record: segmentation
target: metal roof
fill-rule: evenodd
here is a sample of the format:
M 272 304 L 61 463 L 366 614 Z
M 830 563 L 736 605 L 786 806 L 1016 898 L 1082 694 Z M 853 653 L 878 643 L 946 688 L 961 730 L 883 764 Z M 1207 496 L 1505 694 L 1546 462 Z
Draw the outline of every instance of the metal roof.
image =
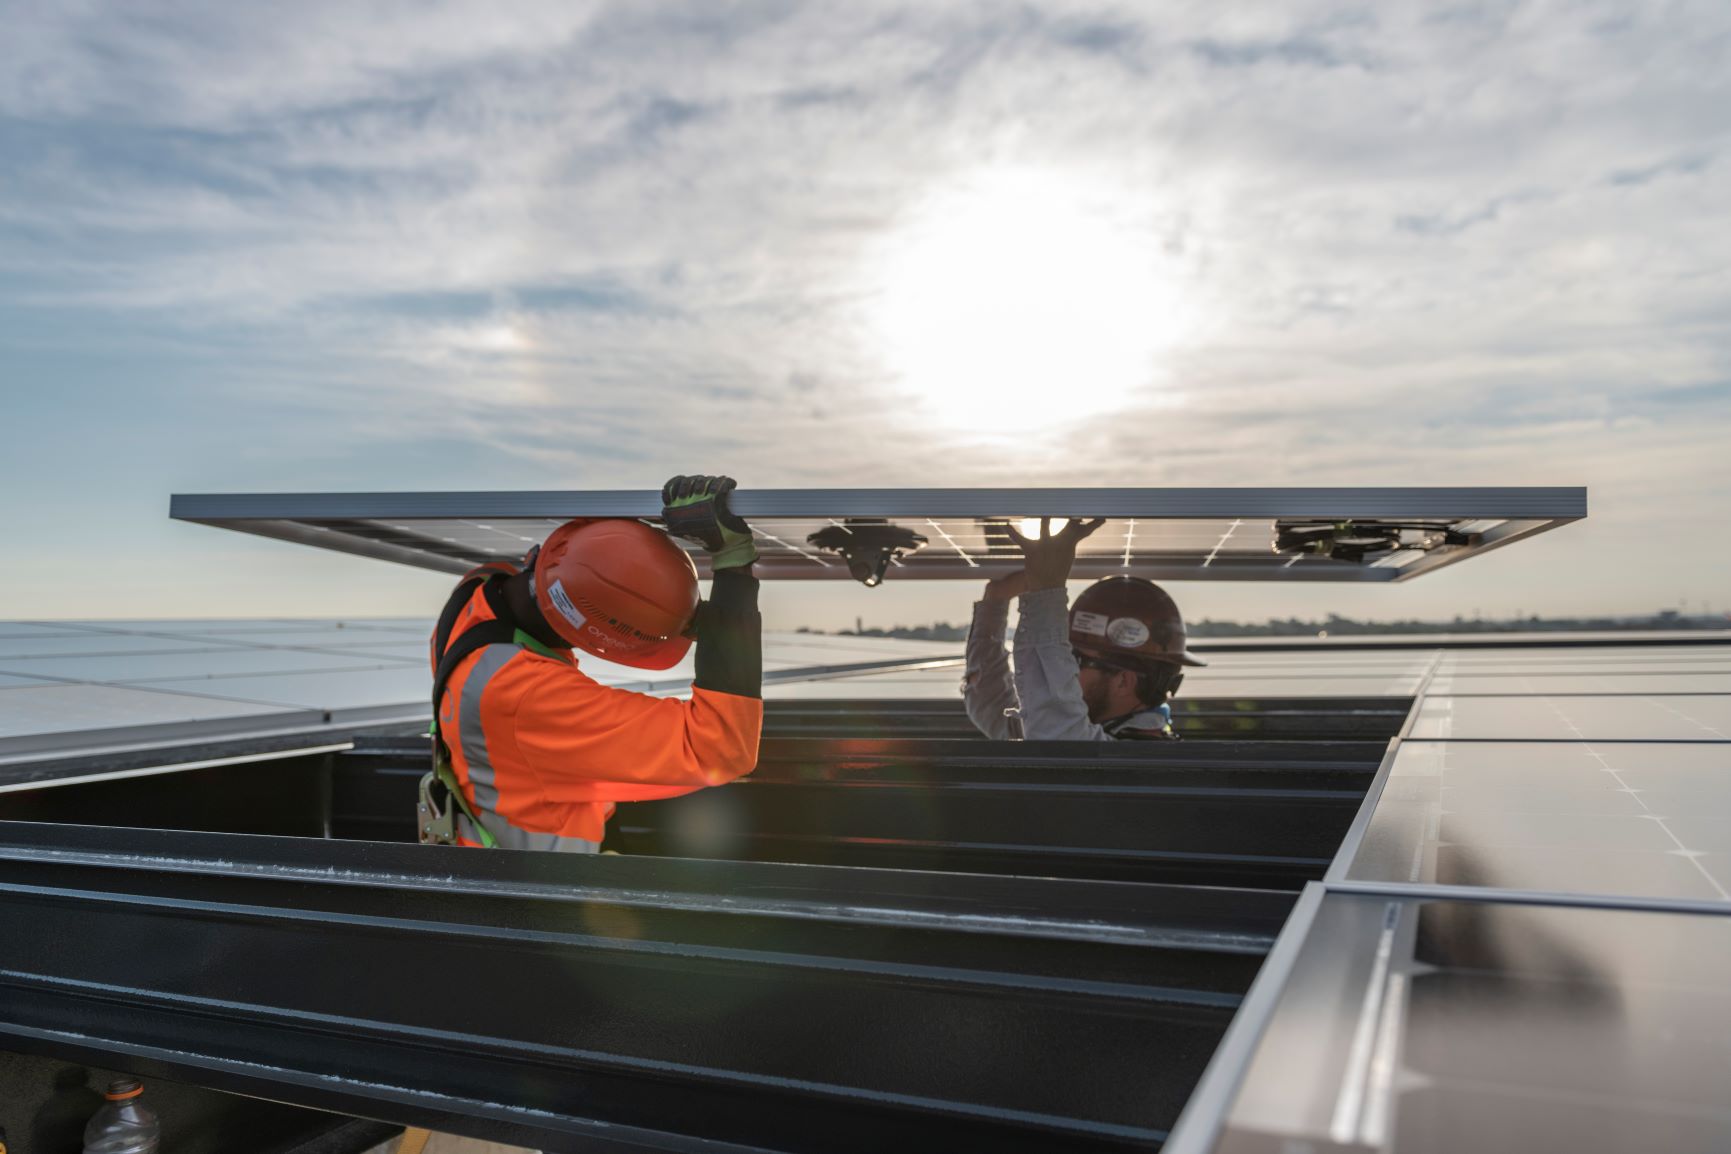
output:
M 889 579 L 982 579 L 1019 569 L 1022 556 L 1006 528 L 1030 517 L 1106 518 L 1108 522 L 1080 545 L 1073 575 L 1081 580 L 1128 572 L 1159 580 L 1400 581 L 1586 516 L 1585 488 L 1183 488 L 739 490 L 731 504 L 754 528 L 761 557 L 756 572 L 774 579 L 824 580 L 857 577 L 847 558 L 822 546 L 828 538 L 855 543 L 854 554 L 878 556 L 869 538 L 890 526 L 922 540 L 887 558 Z M 662 499 L 655 491 L 176 495 L 171 502 L 171 517 L 455 574 L 489 561 L 517 559 L 563 521 L 583 516 L 659 520 Z

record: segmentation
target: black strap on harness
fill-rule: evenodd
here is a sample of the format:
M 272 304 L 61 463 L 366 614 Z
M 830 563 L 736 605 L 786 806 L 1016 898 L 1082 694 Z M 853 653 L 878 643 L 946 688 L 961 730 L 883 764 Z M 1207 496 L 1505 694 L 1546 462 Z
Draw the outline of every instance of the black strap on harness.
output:
M 517 630 L 505 599 L 501 582 L 516 570 L 502 563 L 491 563 L 471 571 L 459 582 L 441 614 L 432 643 L 432 653 L 437 659 L 432 696 L 432 770 L 421 778 L 417 813 L 420 841 L 432 844 L 456 844 L 456 818 L 458 810 L 469 819 L 485 846 L 492 849 L 495 840 L 470 807 L 455 776 L 448 743 L 438 723 L 440 705 L 450 678 L 465 658 L 488 645 L 514 642 Z M 458 617 L 471 598 L 478 584 L 495 618 L 469 627 L 453 644 L 450 639 Z
M 501 576 L 497 572 L 475 577 L 467 577 L 459 585 L 440 620 L 434 639 L 435 652 L 440 655 L 434 676 L 433 693 L 434 716 L 438 716 L 438 707 L 450 678 L 464 659 L 477 650 L 491 644 L 514 642 L 517 628 L 505 601 Z M 449 639 L 457 616 L 470 599 L 476 582 L 482 582 L 482 592 L 495 619 L 469 627 L 453 645 Z

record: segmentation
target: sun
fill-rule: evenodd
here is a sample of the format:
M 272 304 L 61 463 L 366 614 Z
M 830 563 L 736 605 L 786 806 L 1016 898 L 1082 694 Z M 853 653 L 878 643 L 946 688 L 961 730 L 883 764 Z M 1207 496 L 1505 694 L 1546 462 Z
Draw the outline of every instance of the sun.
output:
M 1160 353 L 1172 343 L 1180 322 L 1171 264 L 1123 189 L 1039 171 L 997 169 L 931 195 L 887 241 L 877 319 L 883 354 L 893 372 L 930 417 L 981 432 L 1030 432 L 1119 409 L 1155 377 Z

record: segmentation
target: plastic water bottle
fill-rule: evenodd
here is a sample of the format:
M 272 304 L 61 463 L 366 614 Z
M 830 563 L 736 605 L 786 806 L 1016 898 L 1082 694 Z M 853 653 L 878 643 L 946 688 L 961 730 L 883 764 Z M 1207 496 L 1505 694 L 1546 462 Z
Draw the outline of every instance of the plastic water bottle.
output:
M 139 1081 L 129 1078 L 112 1081 L 104 1095 L 106 1101 L 85 1126 L 83 1154 L 157 1154 L 160 1143 L 160 1126 L 156 1115 L 138 1101 L 144 1089 Z

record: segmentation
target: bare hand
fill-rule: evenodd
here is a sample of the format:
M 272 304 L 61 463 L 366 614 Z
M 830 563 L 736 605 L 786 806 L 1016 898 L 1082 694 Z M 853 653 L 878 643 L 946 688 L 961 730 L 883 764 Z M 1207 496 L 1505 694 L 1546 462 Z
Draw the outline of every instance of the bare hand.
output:
M 1039 538 L 1024 537 L 1014 525 L 1005 526 L 1026 557 L 1025 575 L 1028 591 L 1063 587 L 1074 564 L 1077 545 L 1104 524 L 1103 517 L 1087 521 L 1071 520 L 1057 535 L 1050 532 L 1051 517 L 1041 517 Z
M 981 599 L 988 602 L 1008 602 L 1025 593 L 1028 588 L 1028 579 L 1025 571 L 1019 570 L 988 581 Z

